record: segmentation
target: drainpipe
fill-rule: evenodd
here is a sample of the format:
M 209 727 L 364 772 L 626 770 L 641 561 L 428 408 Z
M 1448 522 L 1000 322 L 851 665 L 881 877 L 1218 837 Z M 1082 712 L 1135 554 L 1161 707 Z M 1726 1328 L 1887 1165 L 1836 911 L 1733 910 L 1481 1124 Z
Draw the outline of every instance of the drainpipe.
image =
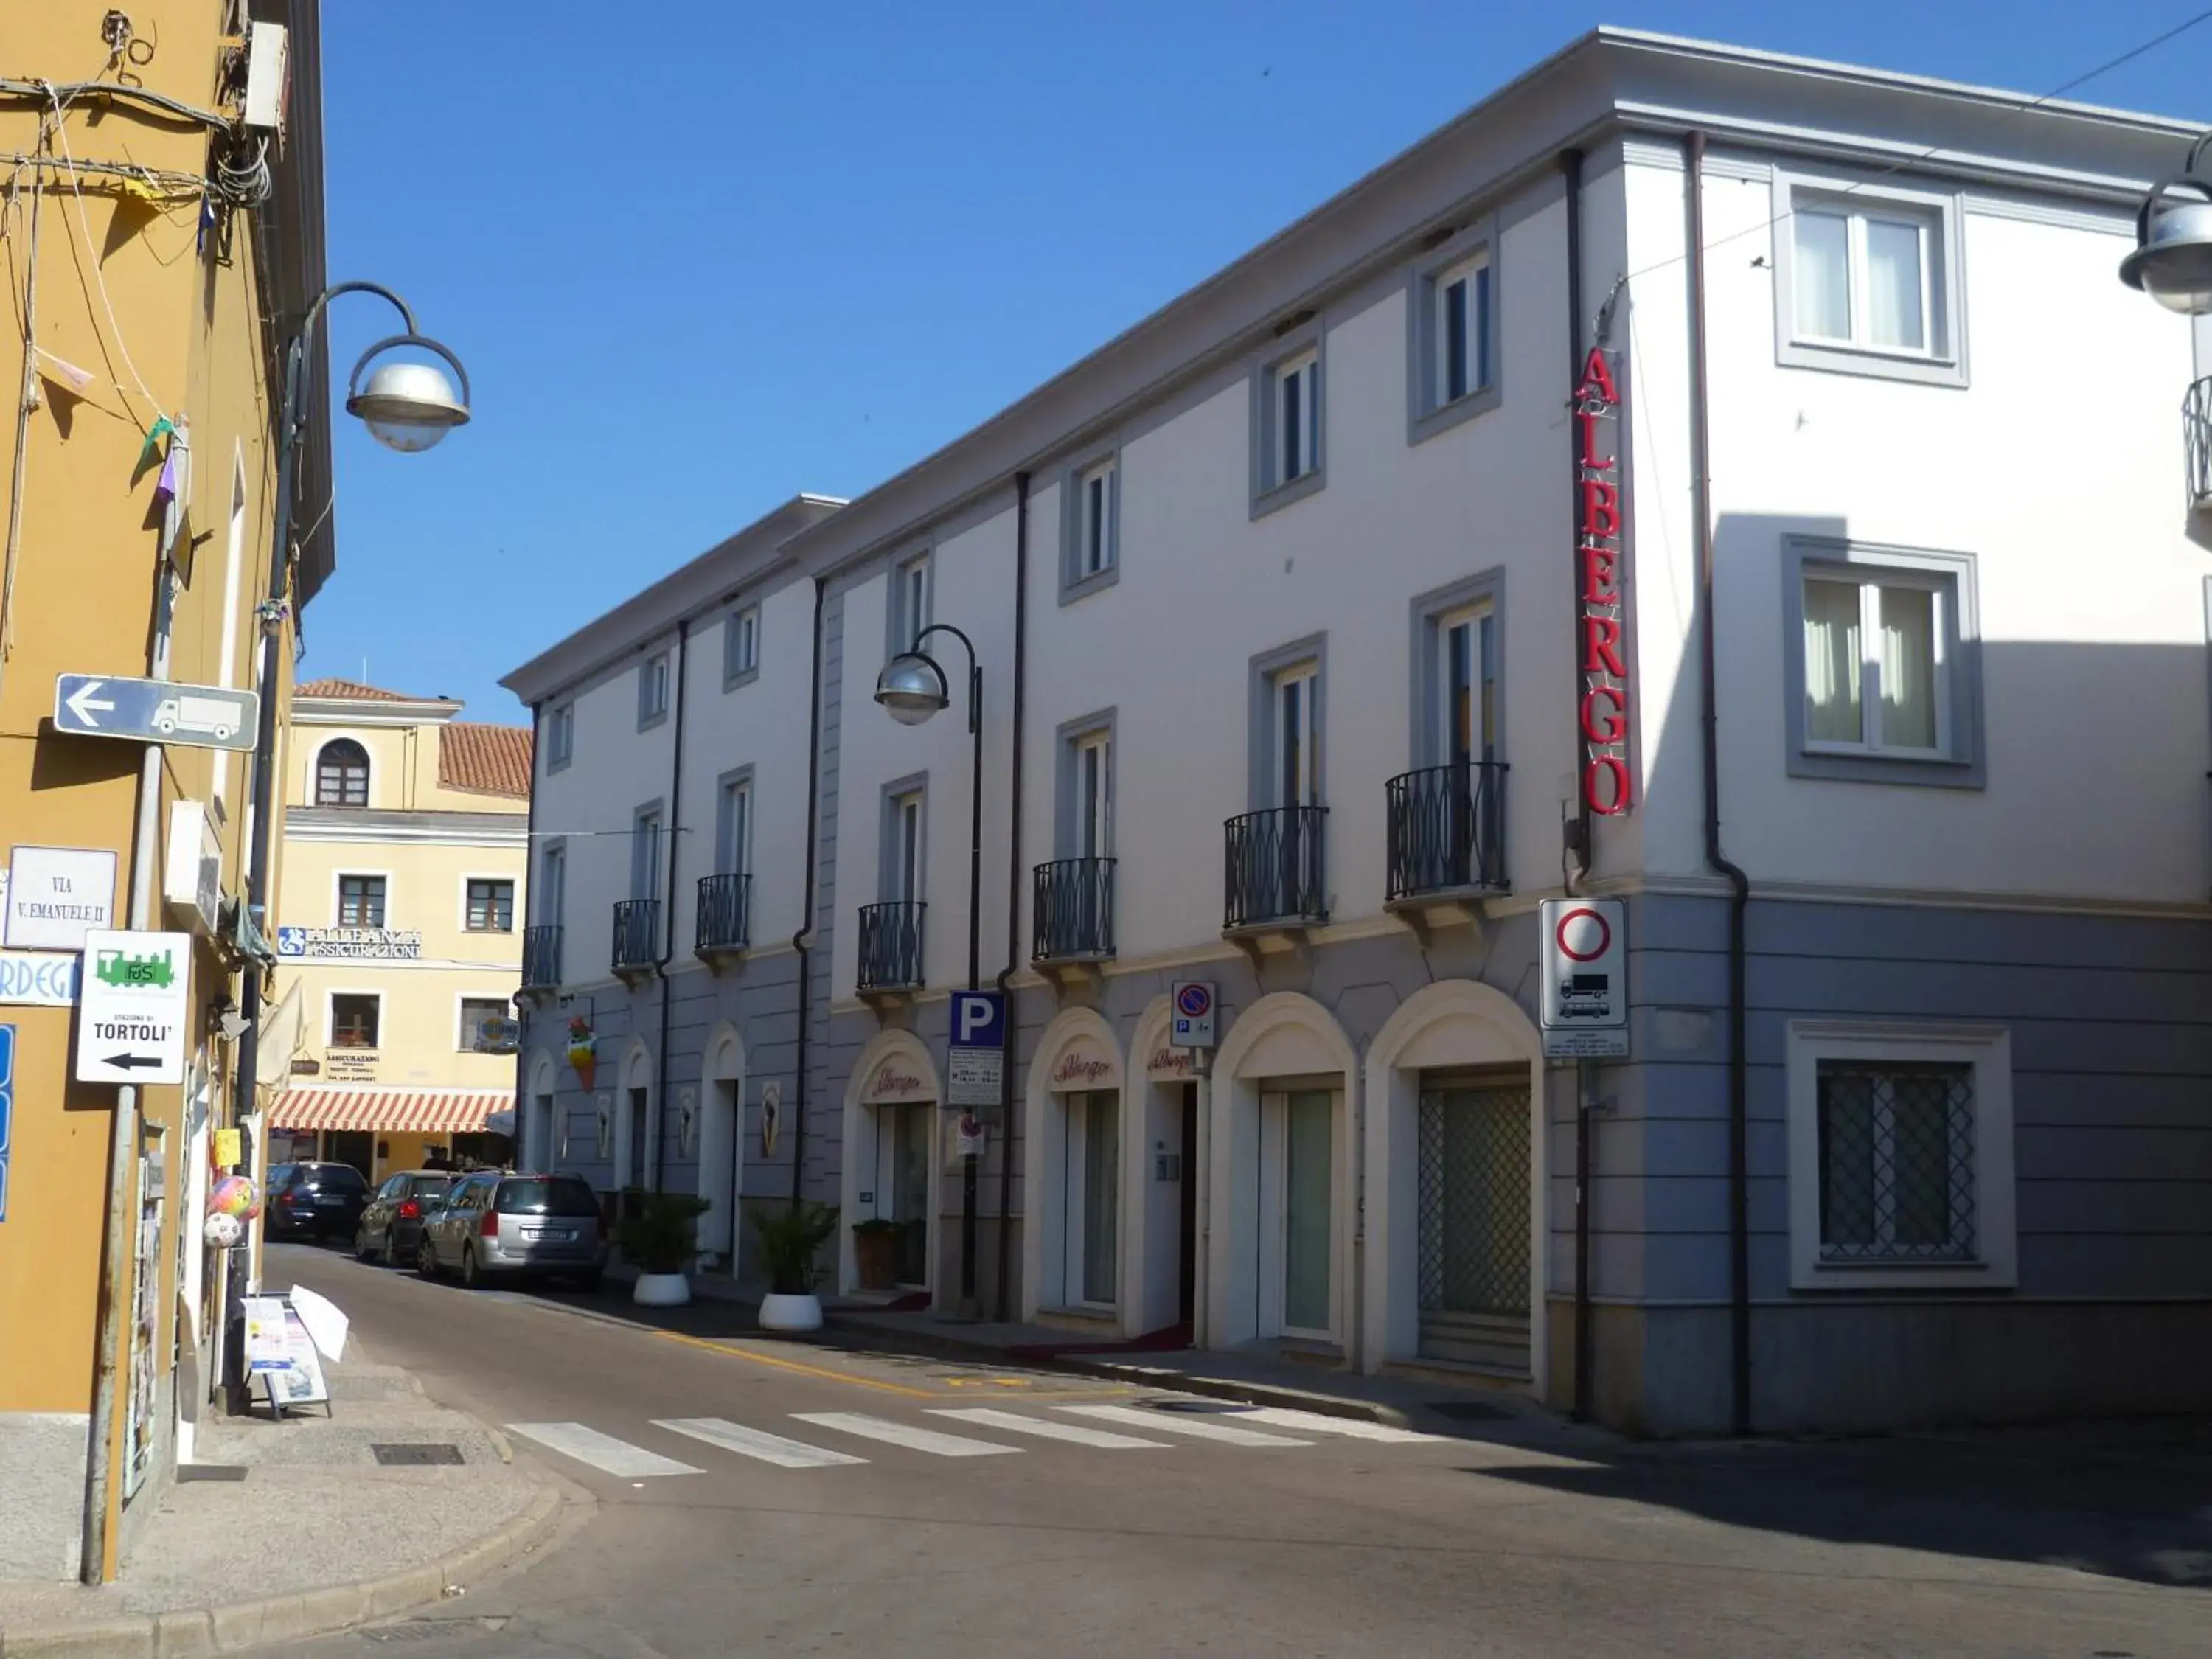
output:
M 38 395 L 37 332 L 37 287 L 42 201 L 46 191 L 34 157 L 23 306 L 22 335 L 25 343 L 23 374 L 18 390 L 16 420 L 4 544 L 0 546 L 0 680 L 4 680 L 7 660 L 12 648 L 13 604 L 27 485 L 27 468 L 32 415 Z M 42 136 L 39 149 L 46 148 Z
M 656 1053 L 657 1087 L 655 1091 L 649 1190 L 657 1193 L 662 1189 L 665 1175 L 665 1133 L 669 1082 L 667 1056 L 670 1031 L 670 985 L 667 967 L 673 956 L 676 930 L 675 908 L 678 884 L 685 701 L 684 693 L 689 618 L 679 620 L 672 671 L 672 760 L 666 832 L 668 842 L 664 908 L 664 939 L 661 951 L 653 965 L 659 988 L 659 1032 Z
M 1747 1121 L 1746 1031 L 1747 978 L 1746 914 L 1749 894 L 1748 876 L 1724 855 L 1721 837 L 1714 595 L 1714 556 L 1711 509 L 1709 404 L 1701 174 L 1707 136 L 1694 130 L 1685 139 L 1692 531 L 1698 566 L 1705 861 L 1729 883 L 1728 963 L 1729 1001 L 1728 1158 L 1730 1285 L 1731 1430 L 1741 1436 L 1752 1429 L 1747 1189 Z
M 517 1161 L 521 1162 L 525 1154 L 541 1152 L 544 1161 L 538 1167 L 551 1170 L 553 1147 L 538 1148 L 520 1143 L 528 1139 L 523 1132 L 530 1122 L 527 1073 L 532 1007 L 520 984 L 509 1000 L 524 1028 L 524 1039 L 517 1044 L 514 1120 L 518 1136 Z M 520 922 L 526 959 L 531 921 L 530 896 L 534 894 L 535 830 L 538 767 L 537 736 L 540 727 L 542 700 L 530 703 L 533 741 L 532 754 L 532 777 L 526 807 L 523 890 L 526 897 Z M 550 1136 L 551 1124 L 546 1126 Z
M 801 1203 L 807 1116 L 808 1044 L 811 1007 L 811 947 L 808 941 L 814 925 L 822 703 L 822 639 L 828 580 L 816 576 L 811 664 L 808 773 L 803 884 L 804 906 L 800 927 L 792 937 L 792 946 L 799 957 L 797 1002 L 798 1019 L 793 1079 L 793 1158 L 790 1202 L 794 1212 Z
M 1021 833 L 1023 817 L 1023 745 L 1026 652 L 1026 593 L 1029 554 L 1028 509 L 1031 476 L 1025 469 L 1015 474 L 1017 505 L 1010 785 L 1009 894 L 1006 964 L 996 977 L 996 988 L 1007 1012 L 1003 1026 L 1000 1113 L 1000 1161 L 994 1316 L 1001 1323 L 1011 1319 L 1010 1211 L 1013 1160 L 1012 1127 L 1013 1121 L 1016 1037 L 1012 1001 L 1006 987 L 1020 960 Z
M 1574 1338 L 1573 1418 L 1590 1421 L 1595 1409 L 1594 1306 L 1590 1291 L 1592 1126 L 1591 1109 L 1596 1092 L 1594 1063 L 1577 1061 L 1575 1088 L 1574 1291 L 1572 1315 Z M 1570 357 L 1568 386 L 1579 386 L 1585 356 L 1582 235 L 1583 151 L 1569 148 L 1559 158 L 1566 184 L 1566 283 Z M 1576 723 L 1577 811 L 1566 827 L 1565 892 L 1571 897 L 1592 863 L 1591 811 L 1584 783 L 1591 758 L 1589 738 L 1577 713 Z M 1570 436 L 1571 474 L 1577 544 L 1579 548 L 1588 529 L 1588 503 L 1583 489 L 1581 454 Z M 1580 556 L 1570 564 L 1574 589 L 1569 614 L 1575 629 L 1573 662 L 1582 659 Z

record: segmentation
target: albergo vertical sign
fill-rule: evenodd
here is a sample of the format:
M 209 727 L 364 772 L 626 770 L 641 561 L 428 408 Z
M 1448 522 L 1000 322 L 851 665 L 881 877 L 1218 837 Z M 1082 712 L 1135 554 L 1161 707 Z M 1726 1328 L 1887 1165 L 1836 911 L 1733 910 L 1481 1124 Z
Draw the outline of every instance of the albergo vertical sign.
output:
M 1620 398 L 1604 351 L 1595 346 L 1588 354 L 1574 398 L 1579 490 L 1577 536 L 1580 702 L 1577 718 L 1583 743 L 1583 802 L 1595 813 L 1609 816 L 1627 812 L 1632 804 L 1631 775 L 1626 755 L 1631 714 L 1628 677 L 1622 649 L 1625 606 L 1620 581 L 1623 524 L 1617 439 Z

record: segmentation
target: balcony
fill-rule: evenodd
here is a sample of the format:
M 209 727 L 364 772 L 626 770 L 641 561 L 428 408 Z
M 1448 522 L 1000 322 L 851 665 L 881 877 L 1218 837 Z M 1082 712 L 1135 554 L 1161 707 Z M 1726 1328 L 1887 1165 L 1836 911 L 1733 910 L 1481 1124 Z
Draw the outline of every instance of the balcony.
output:
M 2190 506 L 2196 511 L 2212 511 L 2212 378 L 2197 380 L 2185 394 L 2184 403 L 2185 459 Z
M 923 983 L 923 949 L 926 904 L 919 902 L 897 902 L 862 906 L 859 913 L 859 958 L 856 990 L 862 998 L 877 1001 L 902 1000 Z
M 1279 945 L 1303 951 L 1306 932 L 1328 921 L 1325 835 L 1328 810 L 1321 806 L 1302 805 L 1264 810 L 1227 819 L 1225 825 L 1224 911 L 1224 934 L 1253 953 Z
M 1033 870 L 1033 964 L 1053 976 L 1080 981 L 1097 978 L 1100 963 L 1115 957 L 1114 890 L 1115 860 L 1086 856 L 1039 864 Z
M 522 970 L 522 990 L 532 993 L 556 991 L 562 982 L 562 945 L 563 929 L 558 924 L 526 927 L 523 939 Z
M 694 953 L 714 967 L 741 956 L 750 945 L 750 875 L 739 873 L 726 873 L 701 878 L 698 885 Z
M 1507 890 L 1503 833 L 1507 766 L 1502 763 L 1470 761 L 1425 769 L 1392 778 L 1387 784 L 1386 906 L 1423 934 L 1431 924 L 1472 923 L 1479 916 L 1475 906 L 1483 896 Z
M 661 901 L 647 898 L 619 902 L 613 907 L 613 932 L 611 964 L 612 972 L 618 977 L 632 982 L 649 976 L 655 971 L 661 933 Z

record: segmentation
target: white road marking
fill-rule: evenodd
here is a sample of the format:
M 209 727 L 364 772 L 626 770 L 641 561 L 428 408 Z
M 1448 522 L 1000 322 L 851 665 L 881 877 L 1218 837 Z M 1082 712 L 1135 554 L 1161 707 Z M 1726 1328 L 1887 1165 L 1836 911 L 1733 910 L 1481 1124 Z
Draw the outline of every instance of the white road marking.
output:
M 1104 1449 L 1166 1449 L 1168 1443 L 1024 1416 L 1010 1412 L 988 1408 L 928 1408 L 931 1414 L 1037 1437 Z
M 1109 1405 L 1070 1405 L 1059 1407 L 1061 1411 L 1161 1431 L 1177 1433 L 1228 1443 L 1256 1447 L 1310 1446 L 1311 1441 L 1237 1428 L 1213 1415 L 1193 1415 Z
M 1316 1412 L 1282 1407 L 1255 1407 L 1236 1413 L 1238 1421 L 1263 1424 L 1271 1427 L 1390 1443 L 1458 1443 L 1450 1437 L 1397 1428 L 1364 1419 L 1338 1417 Z
M 864 1414 L 835 1412 L 793 1414 L 794 1419 L 942 1456 L 958 1457 L 1018 1454 L 1021 1449 L 954 1436 Z
M 717 1418 L 653 1420 L 655 1425 L 738 1454 L 787 1468 L 865 1464 L 866 1459 L 749 1428 Z
M 507 1431 L 537 1442 L 561 1454 L 616 1476 L 632 1479 L 700 1474 L 703 1471 L 574 1422 L 507 1424 Z

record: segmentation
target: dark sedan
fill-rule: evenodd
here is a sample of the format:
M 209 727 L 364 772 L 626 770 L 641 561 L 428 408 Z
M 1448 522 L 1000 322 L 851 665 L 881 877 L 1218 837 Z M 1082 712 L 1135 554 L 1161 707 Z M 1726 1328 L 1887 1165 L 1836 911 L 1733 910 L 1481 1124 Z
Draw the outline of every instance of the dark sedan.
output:
M 272 1166 L 270 1172 L 265 1207 L 265 1237 L 270 1239 L 353 1237 L 368 1199 L 368 1185 L 363 1176 L 351 1165 L 326 1162 L 304 1162 Z
M 453 1178 L 449 1173 L 408 1171 L 390 1175 L 362 1210 L 355 1234 L 354 1250 L 356 1260 L 376 1258 L 390 1267 L 413 1263 L 421 1243 L 424 1217 L 442 1205 Z

